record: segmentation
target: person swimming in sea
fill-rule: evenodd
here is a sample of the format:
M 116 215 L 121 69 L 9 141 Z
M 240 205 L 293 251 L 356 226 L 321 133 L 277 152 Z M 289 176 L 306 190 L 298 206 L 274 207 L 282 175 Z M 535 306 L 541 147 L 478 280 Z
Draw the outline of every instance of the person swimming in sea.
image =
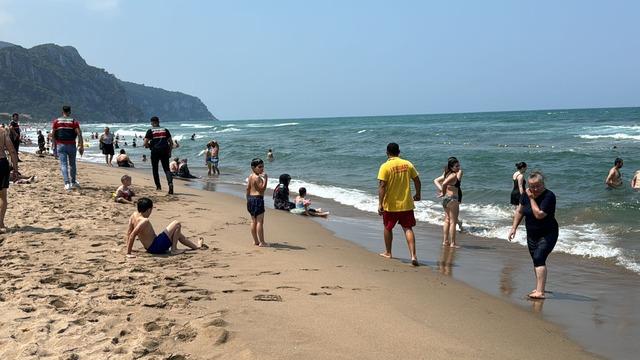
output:
M 521 196 L 525 193 L 526 189 L 526 182 L 524 176 L 527 169 L 527 164 L 524 162 L 520 162 L 515 165 L 517 170 L 512 176 L 513 183 L 513 187 L 510 200 L 511 205 L 518 206 Z
M 614 162 L 614 166 L 610 170 L 606 179 L 605 178 L 605 183 L 608 189 L 619 189 L 623 187 L 622 175 L 620 170 L 623 166 L 623 160 L 620 158 L 616 158 Z

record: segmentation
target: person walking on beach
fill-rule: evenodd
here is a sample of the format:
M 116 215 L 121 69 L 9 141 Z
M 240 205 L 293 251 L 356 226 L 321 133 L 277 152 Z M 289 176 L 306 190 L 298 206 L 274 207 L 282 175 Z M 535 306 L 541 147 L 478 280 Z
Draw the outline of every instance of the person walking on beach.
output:
M 378 214 L 383 216 L 385 252 L 380 255 L 391 260 L 392 256 L 393 227 L 399 222 L 404 232 L 411 258 L 411 263 L 415 266 L 419 265 L 416 254 L 415 241 L 415 236 L 412 228 L 417 224 L 414 215 L 414 201 L 421 201 L 421 184 L 418 173 L 412 163 L 399 157 L 400 153 L 399 145 L 395 143 L 388 143 L 386 151 L 387 161 L 380 166 L 378 174 L 378 193 L 379 197 Z M 411 196 L 410 180 L 414 182 L 415 196 Z
M 268 181 L 268 176 L 264 170 L 264 163 L 262 159 L 254 158 L 251 162 L 252 173 L 248 177 L 246 192 L 247 204 L 247 209 L 252 218 L 251 227 L 251 233 L 255 246 L 266 247 L 270 245 L 264 241 L 264 215 L 265 211 L 264 200 L 264 193 L 266 189 Z
M 454 157 L 450 157 L 444 170 L 443 174 L 434 180 L 434 184 L 438 191 L 437 197 L 443 197 L 442 204 L 445 214 L 443 226 L 443 241 L 442 245 L 456 248 L 460 247 L 456 243 L 456 226 L 458 222 L 460 201 L 462 193 L 460 189 L 461 179 L 463 174 L 461 169 L 459 160 Z
M 520 223 L 524 217 L 527 236 L 527 246 L 533 262 L 536 279 L 536 288 L 529 293 L 528 297 L 534 299 L 544 299 L 547 274 L 546 259 L 553 249 L 558 239 L 559 229 L 555 216 L 556 204 L 556 197 L 553 192 L 545 188 L 545 178 L 541 172 L 535 171 L 530 174 L 526 194 L 521 196 L 519 204 L 515 212 L 512 227 L 508 236 L 509 242 L 514 239 Z
M 57 149 L 57 154 L 60 161 L 60 167 L 63 177 L 65 190 L 69 191 L 73 188 L 81 187 L 76 178 L 76 151 L 82 156 L 84 152 L 84 148 L 82 134 L 78 120 L 71 117 L 71 107 L 66 105 L 62 107 L 62 116 L 53 120 L 52 127 L 53 140 Z
M 517 170 L 512 176 L 513 184 L 513 188 L 511 193 L 511 197 L 510 201 L 511 205 L 518 206 L 519 204 L 520 197 L 525 193 L 526 189 L 526 182 L 524 178 L 524 175 L 527 169 L 527 164 L 524 162 L 520 162 L 515 165 Z
M 114 155 L 114 137 L 112 133 L 110 133 L 110 127 L 104 127 L 104 133 L 100 135 L 99 139 L 100 145 L 102 152 L 105 156 L 105 161 L 108 166 L 112 166 L 112 159 Z
M 4 220 L 8 205 L 7 194 L 11 175 L 13 174 L 14 176 L 18 174 L 18 157 L 9 134 L 10 130 L 4 128 L 0 128 L 0 233 L 6 233 L 7 229 L 4 223 Z M 11 159 L 11 163 L 14 169 L 10 170 L 9 162 L 7 159 L 7 151 Z
M 157 190 L 161 190 L 160 180 L 158 170 L 158 163 L 160 161 L 167 180 L 169 188 L 168 194 L 173 194 L 173 188 L 172 175 L 169 168 L 169 162 L 173 145 L 172 137 L 168 129 L 160 126 L 160 122 L 158 116 L 153 116 L 150 120 L 152 128 L 147 131 L 144 140 L 144 147 L 151 149 L 151 163 L 154 180 Z
M 623 166 L 623 160 L 620 158 L 616 158 L 614 162 L 614 166 L 611 168 L 605 181 L 608 189 L 618 189 L 623 187 L 622 175 L 620 170 Z
M 16 154 L 19 154 L 19 148 L 21 140 L 21 130 L 19 124 L 19 113 L 12 113 L 12 119 L 9 125 L 9 133 L 11 142 L 15 150 Z M 18 157 L 18 162 L 22 161 Z

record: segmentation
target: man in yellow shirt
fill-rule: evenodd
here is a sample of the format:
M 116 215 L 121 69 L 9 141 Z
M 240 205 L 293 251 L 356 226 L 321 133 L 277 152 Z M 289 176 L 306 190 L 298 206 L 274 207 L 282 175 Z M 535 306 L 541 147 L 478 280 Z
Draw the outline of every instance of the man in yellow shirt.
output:
M 414 201 L 419 201 L 421 197 L 421 184 L 418 173 L 412 163 L 399 157 L 400 152 L 399 145 L 395 143 L 388 143 L 387 148 L 387 161 L 381 165 L 378 174 L 379 185 L 378 189 L 379 197 L 378 215 L 383 216 L 384 232 L 384 238 L 386 251 L 380 255 L 386 258 L 392 258 L 392 252 L 393 228 L 398 221 L 403 228 L 411 257 L 411 263 L 415 266 L 419 265 L 416 254 L 414 233 L 412 229 L 416 224 L 414 213 Z M 412 198 L 411 194 L 410 179 L 414 184 L 416 193 Z

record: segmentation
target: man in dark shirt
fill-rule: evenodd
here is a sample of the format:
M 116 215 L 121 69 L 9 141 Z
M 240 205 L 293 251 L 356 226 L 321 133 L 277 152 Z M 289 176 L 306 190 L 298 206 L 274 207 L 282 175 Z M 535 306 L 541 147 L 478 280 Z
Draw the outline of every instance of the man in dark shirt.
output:
M 167 179 L 169 189 L 168 193 L 173 195 L 173 190 L 172 175 L 169 168 L 169 162 L 173 146 L 173 142 L 169 130 L 160 126 L 159 118 L 155 116 L 150 119 L 152 128 L 147 131 L 144 140 L 144 147 L 150 149 L 151 153 L 150 157 L 154 180 L 157 190 L 161 190 L 160 180 L 158 170 L 158 161 L 162 164 L 163 170 Z
M 39 153 L 41 154 L 45 152 L 45 143 L 46 143 L 44 135 L 43 135 L 41 130 L 38 130 L 37 135 L 38 133 L 38 141 Z
M 19 125 L 19 113 L 12 113 L 12 119 L 9 125 L 9 133 L 11 141 L 16 152 L 19 156 L 19 148 L 21 136 L 21 131 Z M 22 162 L 19 158 L 17 162 Z
M 53 120 L 52 125 L 52 135 L 57 151 L 58 157 L 60 161 L 60 167 L 63 177 L 65 186 L 65 190 L 69 191 L 73 188 L 79 188 L 80 186 L 76 178 L 76 151 L 82 156 L 84 152 L 83 141 L 82 135 L 78 121 L 70 116 L 71 112 L 71 107 L 65 105 L 62 109 L 62 116 Z
M 559 230 L 558 224 L 555 218 L 556 200 L 555 194 L 551 191 L 545 188 L 544 177 L 542 173 L 535 171 L 530 174 L 528 181 L 528 187 L 525 193 L 521 196 L 520 203 L 515 213 L 512 228 L 508 236 L 510 242 L 515 236 L 518 226 L 524 216 L 527 235 L 527 244 L 531 257 L 533 261 L 536 278 L 536 289 L 529 293 L 529 297 L 533 299 L 544 299 L 547 274 L 546 259 L 555 246 L 558 238 Z

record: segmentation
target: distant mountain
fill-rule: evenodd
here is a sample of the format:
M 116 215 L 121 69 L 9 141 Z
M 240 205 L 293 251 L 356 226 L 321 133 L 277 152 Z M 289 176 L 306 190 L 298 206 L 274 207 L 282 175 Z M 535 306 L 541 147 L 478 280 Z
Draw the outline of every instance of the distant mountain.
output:
M 63 47 L 53 44 L 41 45 L 28 49 L 5 42 L 0 42 L 0 112 L 11 113 L 15 112 L 29 114 L 34 120 L 48 120 L 59 115 L 62 105 L 67 104 L 72 107 L 72 113 L 84 122 L 137 122 L 146 121 L 154 115 L 165 121 L 208 120 L 217 120 L 197 97 L 189 95 L 122 81 L 106 71 L 87 64 L 74 47 L 67 46 Z

